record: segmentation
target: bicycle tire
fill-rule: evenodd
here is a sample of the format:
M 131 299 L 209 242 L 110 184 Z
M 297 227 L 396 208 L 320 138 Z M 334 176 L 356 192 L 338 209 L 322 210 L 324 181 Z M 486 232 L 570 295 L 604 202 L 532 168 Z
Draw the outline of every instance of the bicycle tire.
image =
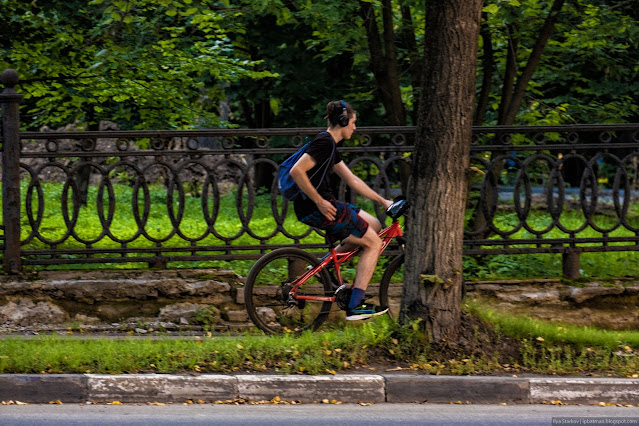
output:
M 392 318 L 399 318 L 399 310 L 403 289 L 403 267 L 405 258 L 404 253 L 401 253 L 391 260 L 391 261 L 386 268 L 381 278 L 379 290 L 379 299 L 380 305 L 389 307 L 388 315 Z M 389 295 L 392 292 L 396 302 L 392 304 Z
M 293 300 L 294 306 L 289 305 L 288 295 L 290 290 L 289 283 L 302 274 L 310 267 L 316 267 L 320 261 L 314 256 L 298 248 L 279 248 L 263 256 L 254 264 L 249 273 L 244 288 L 244 299 L 247 312 L 252 322 L 260 329 L 268 334 L 277 334 L 289 332 L 299 333 L 305 330 L 315 330 L 321 326 L 328 316 L 332 306 L 332 302 L 327 302 L 304 300 Z M 298 295 L 332 296 L 334 292 L 328 272 L 324 269 L 313 276 L 299 288 Z

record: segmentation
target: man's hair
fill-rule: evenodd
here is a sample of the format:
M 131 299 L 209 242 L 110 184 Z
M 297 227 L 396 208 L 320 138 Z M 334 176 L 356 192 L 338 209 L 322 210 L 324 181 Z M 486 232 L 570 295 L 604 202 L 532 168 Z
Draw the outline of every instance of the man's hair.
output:
M 339 119 L 345 110 L 347 116 L 350 122 L 350 120 L 356 112 L 351 106 L 350 104 L 344 101 L 332 101 L 327 104 L 325 119 L 329 121 L 328 122 L 329 126 L 335 126 L 339 125 Z

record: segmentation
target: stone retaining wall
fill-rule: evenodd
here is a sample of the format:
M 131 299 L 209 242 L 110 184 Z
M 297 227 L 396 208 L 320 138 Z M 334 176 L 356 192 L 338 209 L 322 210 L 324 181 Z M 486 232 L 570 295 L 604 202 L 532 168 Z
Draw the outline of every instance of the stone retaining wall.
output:
M 17 332 L 37 329 L 44 330 L 129 331 L 144 333 L 151 331 L 181 331 L 196 330 L 223 331 L 246 327 L 249 321 L 242 300 L 243 279 L 231 270 L 201 270 L 123 271 L 71 271 L 57 272 L 51 271 L 19 276 L 3 276 L 0 280 L 0 332 Z
M 144 334 L 156 331 L 173 333 L 204 332 L 231 332 L 245 329 L 251 326 L 244 304 L 243 291 L 244 279 L 231 270 L 121 270 L 49 271 L 13 276 L 0 276 L 0 333 L 53 331 L 132 332 Z M 639 282 L 627 279 L 583 284 L 568 284 L 558 280 L 522 280 L 465 283 L 469 297 L 482 300 L 500 310 L 541 319 L 613 329 L 639 329 Z M 396 310 L 400 307 L 401 287 L 390 290 L 391 305 Z M 377 285 L 371 284 L 368 294 L 377 294 Z M 335 309 L 334 317 L 339 319 L 339 312 Z

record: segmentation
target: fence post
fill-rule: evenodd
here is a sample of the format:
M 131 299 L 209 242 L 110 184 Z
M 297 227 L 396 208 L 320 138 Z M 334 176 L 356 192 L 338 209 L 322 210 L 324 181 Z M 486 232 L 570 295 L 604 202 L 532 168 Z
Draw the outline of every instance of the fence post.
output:
M 563 277 L 570 280 L 574 280 L 579 279 L 581 275 L 580 268 L 580 262 L 579 251 L 572 249 L 567 249 L 562 255 L 562 267 Z
M 20 102 L 23 96 L 15 91 L 15 87 L 18 83 L 19 79 L 18 73 L 12 69 L 5 69 L 0 76 L 0 81 L 6 89 L 0 94 L 0 101 L 2 109 L 2 191 L 4 238 L 3 269 L 5 273 L 19 273 L 22 267 L 20 253 L 20 235 L 21 231 L 20 224 L 20 151 L 19 108 Z

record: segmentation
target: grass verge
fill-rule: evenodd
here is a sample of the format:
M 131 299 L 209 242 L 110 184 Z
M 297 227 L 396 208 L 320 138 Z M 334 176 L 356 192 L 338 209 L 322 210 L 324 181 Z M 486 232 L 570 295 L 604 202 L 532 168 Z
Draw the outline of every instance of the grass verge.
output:
M 8 338 L 0 340 L 0 373 L 40 373 L 44 374 L 77 373 L 119 374 L 126 373 L 231 373 L 330 374 L 353 371 L 371 373 L 406 370 L 428 374 L 477 375 L 524 374 L 528 373 L 628 377 L 639 377 L 638 332 L 614 332 L 544 323 L 530 319 L 503 315 L 471 301 L 466 306 L 459 343 L 435 348 L 429 345 L 418 322 L 402 326 L 387 318 L 380 318 L 357 327 L 302 335 L 266 336 L 245 335 L 231 338 L 212 337 L 195 340 L 165 339 L 147 340 L 81 339 L 47 336 L 35 339 Z

